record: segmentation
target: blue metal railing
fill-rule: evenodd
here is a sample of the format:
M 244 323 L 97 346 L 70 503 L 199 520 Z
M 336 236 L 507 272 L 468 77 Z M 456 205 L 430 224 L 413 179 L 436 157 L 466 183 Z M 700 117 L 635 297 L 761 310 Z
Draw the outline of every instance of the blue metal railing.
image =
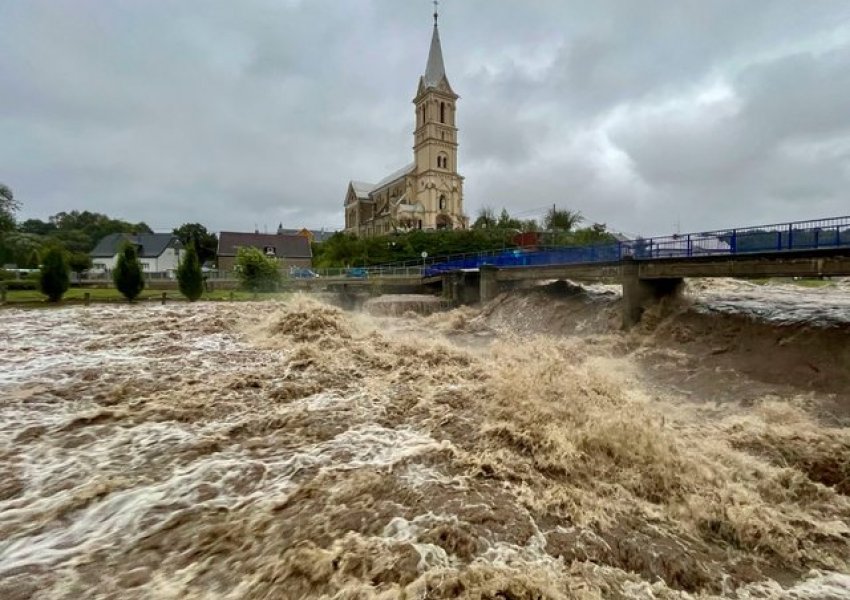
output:
M 626 258 L 638 260 L 671 259 L 685 259 L 703 256 L 721 256 L 801 251 L 850 247 L 850 216 L 695 233 L 673 235 L 578 247 L 559 247 L 530 250 L 521 248 L 439 259 L 421 268 L 425 277 L 466 269 L 477 269 L 483 266 L 510 267 L 563 265 L 616 262 Z

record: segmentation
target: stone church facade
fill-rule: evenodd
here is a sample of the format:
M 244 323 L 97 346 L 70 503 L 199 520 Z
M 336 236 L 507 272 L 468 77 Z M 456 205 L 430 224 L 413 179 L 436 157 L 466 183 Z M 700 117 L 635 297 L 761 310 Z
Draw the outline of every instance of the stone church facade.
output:
M 458 174 L 458 130 L 456 124 L 456 107 L 459 97 L 453 90 L 446 76 L 437 22 L 435 13 L 433 34 L 425 74 L 420 78 L 416 96 L 413 101 L 416 113 L 414 137 L 414 161 L 375 184 L 353 181 L 349 183 L 345 199 L 345 231 L 360 236 L 372 236 L 417 229 L 429 230 L 462 229 L 467 228 L 468 220 L 463 211 L 463 177 Z

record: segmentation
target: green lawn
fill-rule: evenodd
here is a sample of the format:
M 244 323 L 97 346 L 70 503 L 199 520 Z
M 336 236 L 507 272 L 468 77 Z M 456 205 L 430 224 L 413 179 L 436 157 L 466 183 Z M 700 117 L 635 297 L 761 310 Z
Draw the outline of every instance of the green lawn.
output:
M 63 296 L 63 301 L 77 303 L 84 301 L 84 294 L 88 291 L 92 302 L 125 302 L 123 297 L 115 288 L 72 288 Z M 12 305 L 50 305 L 39 291 L 32 290 L 8 290 L 6 297 L 6 303 Z M 252 292 L 221 290 L 203 294 L 201 300 L 207 301 L 249 301 L 254 299 L 255 295 Z M 137 301 L 160 301 L 163 292 L 159 290 L 144 290 Z M 257 300 L 273 300 L 286 298 L 288 293 L 260 293 L 256 295 Z M 185 301 L 184 297 L 176 290 L 170 290 L 166 292 L 167 301 Z

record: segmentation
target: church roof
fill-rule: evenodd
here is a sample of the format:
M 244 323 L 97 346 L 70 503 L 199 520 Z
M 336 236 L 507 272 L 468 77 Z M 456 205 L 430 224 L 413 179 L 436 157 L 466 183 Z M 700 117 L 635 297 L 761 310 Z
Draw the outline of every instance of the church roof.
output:
M 375 191 L 389 184 L 414 171 L 415 167 L 415 162 L 413 162 L 390 174 L 373 187 L 371 191 Z
M 354 191 L 358 198 L 368 199 L 369 193 L 376 188 L 374 184 L 358 181 L 351 181 L 351 185 Z

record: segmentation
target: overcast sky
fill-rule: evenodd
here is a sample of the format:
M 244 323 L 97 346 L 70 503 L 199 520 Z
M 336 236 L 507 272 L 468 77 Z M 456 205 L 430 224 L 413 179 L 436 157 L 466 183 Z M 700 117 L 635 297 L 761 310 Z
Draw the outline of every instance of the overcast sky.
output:
M 186 222 L 201 222 L 213 230 L 288 227 L 340 228 L 347 181 L 375 181 L 412 160 L 413 95 L 427 59 L 433 6 L 423 0 L 0 0 L 0 177 L 24 204 L 20 218 L 45 217 L 67 209 L 94 210 L 166 230 Z M 554 203 L 625 232 L 649 234 L 850 214 L 850 0 L 444 0 L 441 7 L 441 34 L 448 77 L 459 95 L 460 173 L 466 177 L 465 210 L 472 217 L 484 205 L 536 217 Z

